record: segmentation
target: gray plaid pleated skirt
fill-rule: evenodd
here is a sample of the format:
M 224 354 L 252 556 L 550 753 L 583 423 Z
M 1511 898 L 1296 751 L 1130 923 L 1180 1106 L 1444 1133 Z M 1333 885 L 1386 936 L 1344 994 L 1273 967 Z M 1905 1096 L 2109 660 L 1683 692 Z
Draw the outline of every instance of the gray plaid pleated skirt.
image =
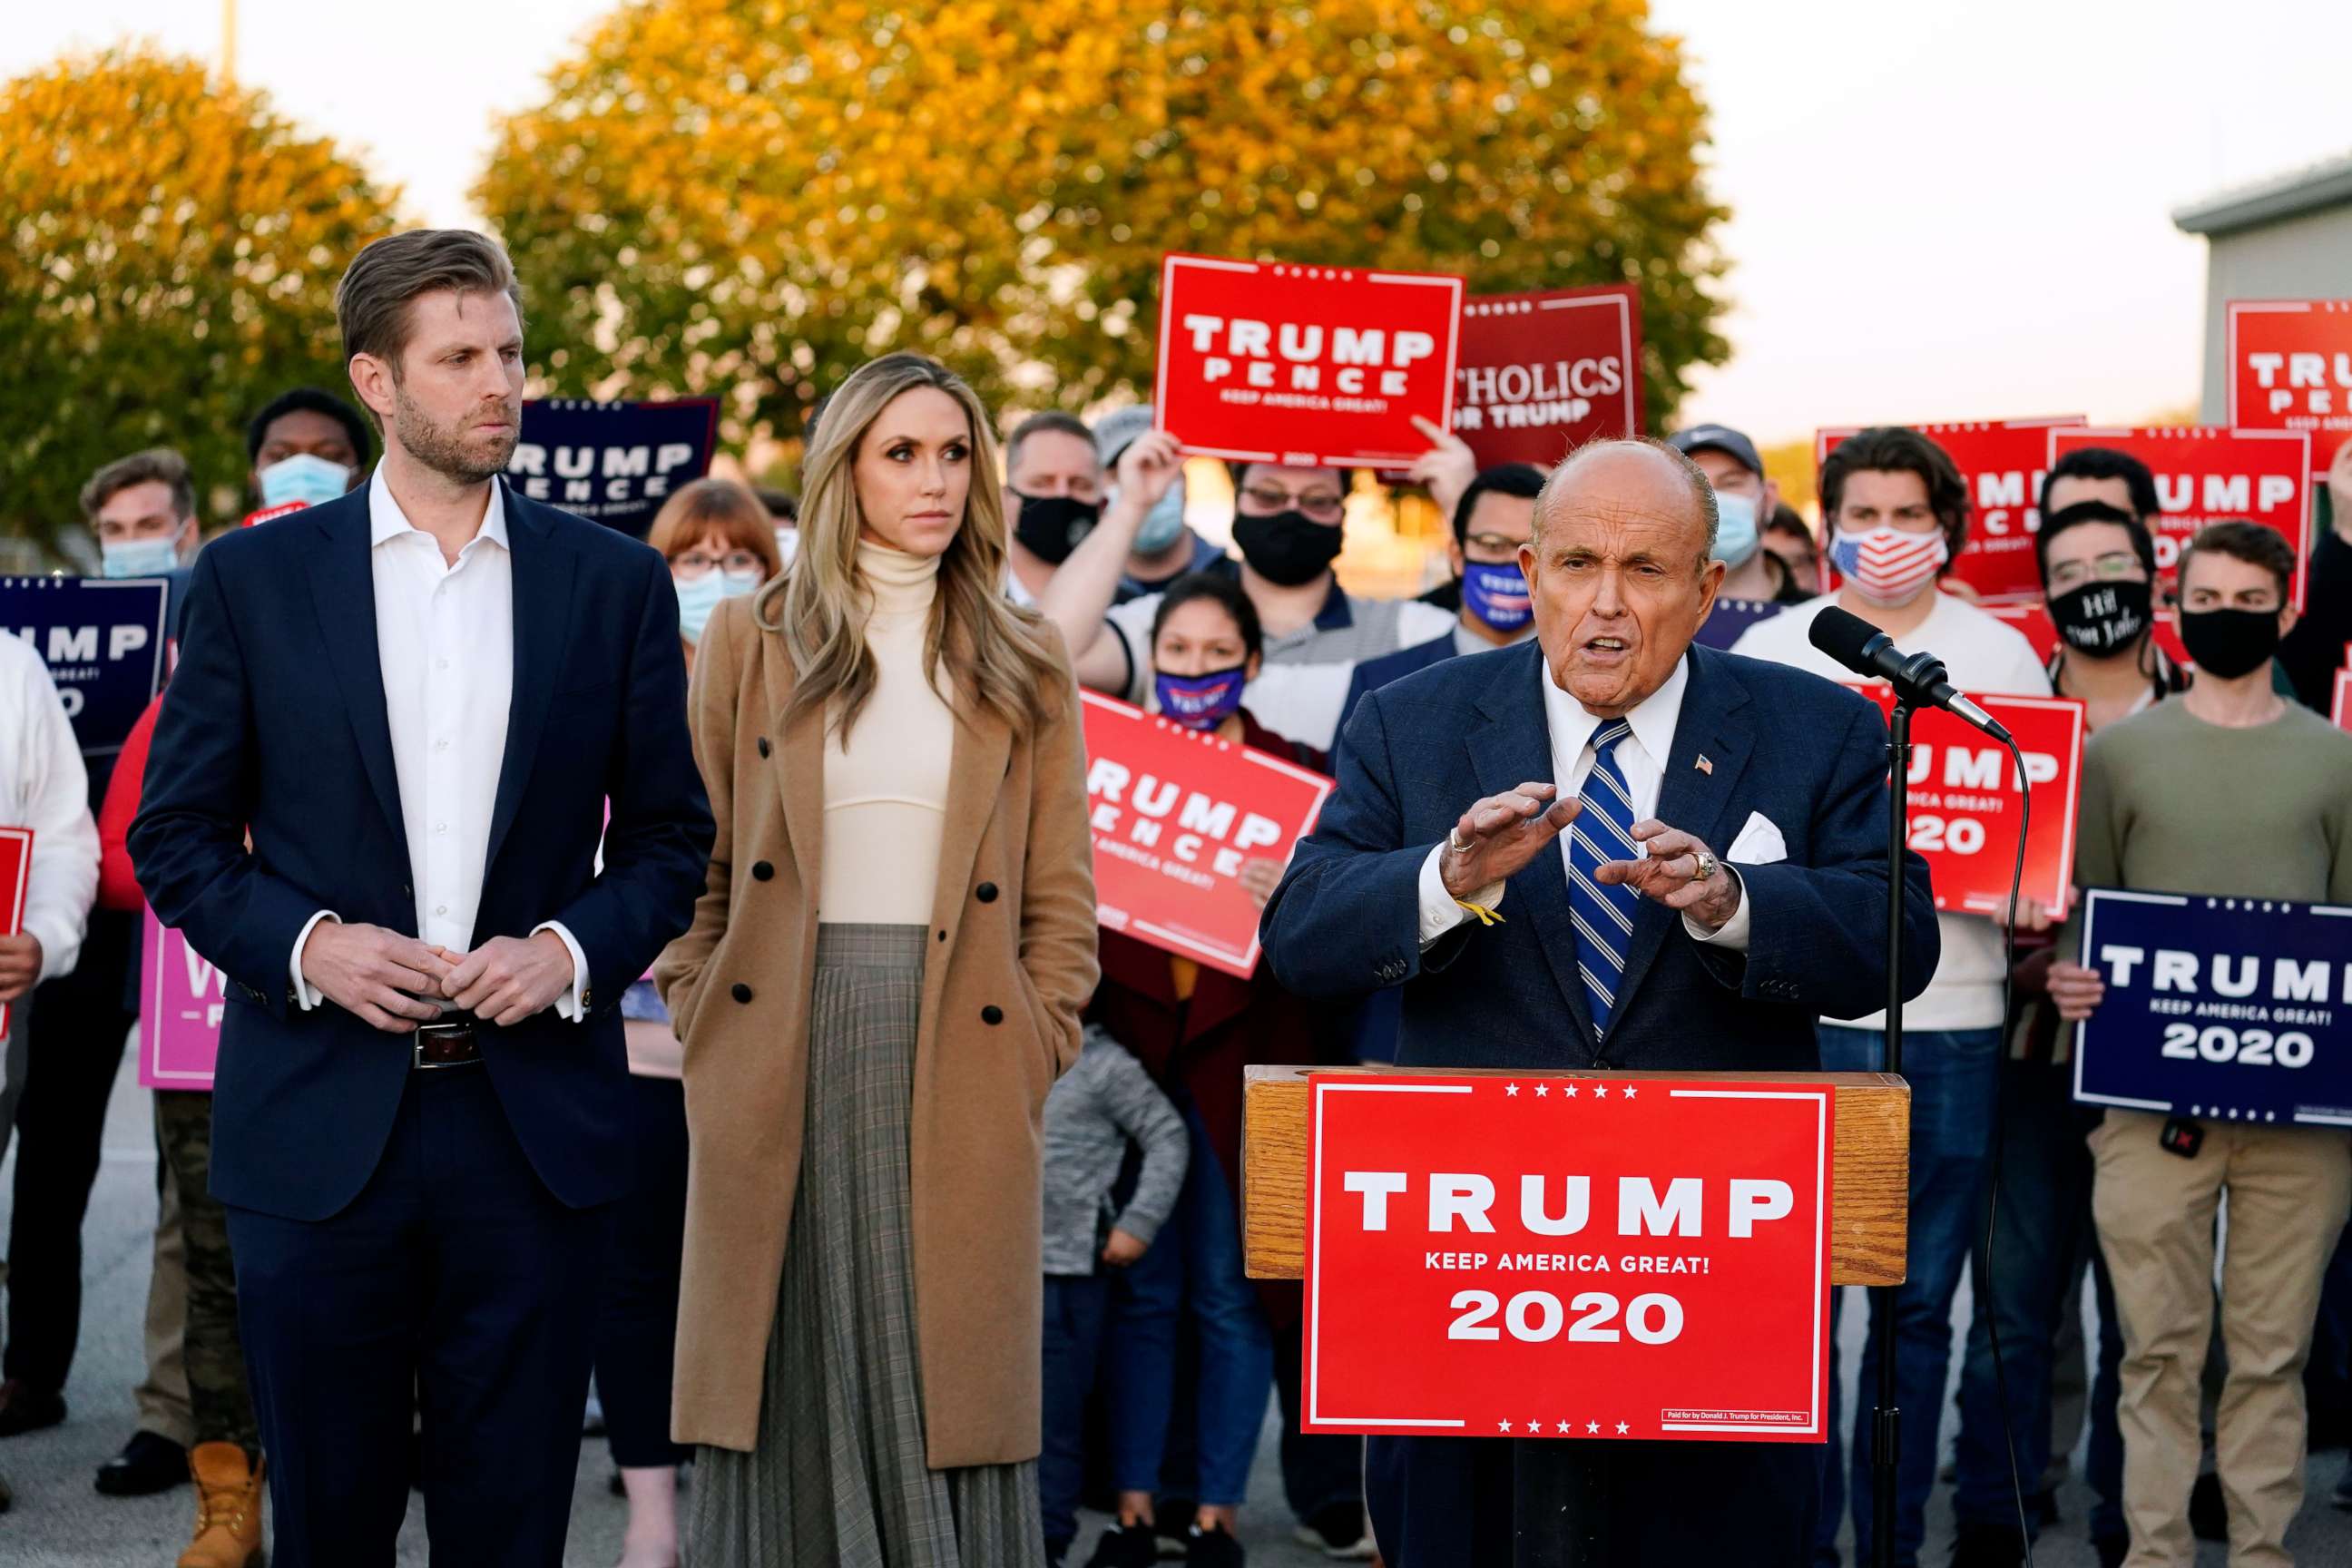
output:
M 818 939 L 809 1036 L 806 1128 L 774 1326 L 769 1342 L 757 1448 L 748 1453 L 704 1447 L 698 1451 L 687 1544 L 692 1568 L 1035 1568 L 1045 1558 L 1034 1461 L 940 1471 L 927 1468 L 910 1249 L 908 1123 L 927 929 L 917 925 L 822 924 Z

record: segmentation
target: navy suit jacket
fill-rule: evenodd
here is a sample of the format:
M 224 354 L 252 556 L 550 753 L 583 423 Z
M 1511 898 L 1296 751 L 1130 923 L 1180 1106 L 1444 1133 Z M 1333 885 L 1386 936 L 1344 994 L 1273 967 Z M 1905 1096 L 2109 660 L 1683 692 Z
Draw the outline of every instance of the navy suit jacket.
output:
M 356 1197 L 380 1160 L 412 1066 L 412 1037 L 378 1031 L 329 1001 L 306 1013 L 291 994 L 289 965 L 301 928 L 320 910 L 415 936 L 418 926 L 382 678 L 372 574 L 367 489 L 216 541 L 197 557 L 184 614 L 180 657 L 155 729 L 130 851 L 148 900 L 228 982 L 215 1089 L 211 1189 L 224 1203 L 299 1220 L 328 1218 Z M 714 824 L 688 741 L 676 594 L 659 554 L 629 537 L 507 490 L 513 592 L 514 684 L 474 943 L 562 921 L 586 956 L 588 1018 L 575 1024 L 551 1010 L 506 1030 L 483 1026 L 485 1066 L 520 1144 L 549 1191 L 572 1207 L 611 1201 L 630 1182 L 620 995 L 687 925 L 704 883 Z
M 1440 637 L 1361 662 L 1355 667 L 1339 721 L 1341 734 L 1363 696 L 1437 663 L 1458 656 L 1454 631 L 1451 628 Z
M 1816 1017 L 1864 1016 L 1885 1004 L 1885 727 L 1875 707 L 1851 690 L 1799 670 L 1696 647 L 1656 816 L 1726 855 L 1751 813 L 1763 813 L 1785 837 L 1787 859 L 1772 865 L 1738 864 L 1752 921 L 1745 956 L 1694 942 L 1675 912 L 1645 900 L 1638 915 L 1605 1044 L 1596 1037 L 1580 976 L 1564 868 L 1549 847 L 1509 880 L 1495 928 L 1467 921 L 1421 952 L 1418 885 L 1423 862 L 1476 799 L 1554 776 L 1542 697 L 1541 648 L 1533 642 L 1443 662 L 1365 696 L 1343 734 L 1336 789 L 1262 915 L 1265 955 L 1286 987 L 1318 998 L 1402 986 L 1399 1064 L 1430 1068 L 1817 1069 Z M 1923 990 L 1940 952 L 1927 866 L 1906 851 L 1905 996 Z

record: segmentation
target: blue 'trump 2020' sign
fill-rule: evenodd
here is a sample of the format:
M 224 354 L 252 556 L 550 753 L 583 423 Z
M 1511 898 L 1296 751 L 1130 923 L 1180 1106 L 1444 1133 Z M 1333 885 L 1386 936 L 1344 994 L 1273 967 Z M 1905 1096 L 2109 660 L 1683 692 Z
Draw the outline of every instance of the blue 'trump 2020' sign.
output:
M 101 756 L 117 753 L 163 683 L 169 585 L 162 579 L 110 580 L 47 576 L 0 578 L 0 631 L 26 640 L 44 658 L 81 749 L 86 755 Z
M 2083 911 L 2083 963 L 2102 973 L 2107 991 L 2096 1012 L 2080 1026 L 2076 1043 L 2074 1097 L 2080 1100 L 2217 1120 L 2352 1125 L 2352 908 L 2240 898 L 2092 889 Z

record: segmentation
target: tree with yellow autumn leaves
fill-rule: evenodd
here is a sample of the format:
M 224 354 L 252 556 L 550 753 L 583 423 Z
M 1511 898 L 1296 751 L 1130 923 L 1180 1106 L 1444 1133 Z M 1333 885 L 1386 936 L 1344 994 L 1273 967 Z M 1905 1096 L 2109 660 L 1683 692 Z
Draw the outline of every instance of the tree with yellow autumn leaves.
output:
M 1151 382 L 1160 256 L 1168 250 L 1465 272 L 1477 292 L 1631 280 L 1641 288 L 1650 415 L 1663 424 L 1693 363 L 1720 361 L 1710 228 L 1724 214 L 1706 195 L 1696 160 L 1706 121 L 1674 41 L 1651 30 L 1643 0 L 1510 5 L 1419 0 L 1215 0 L 1122 10 L 1083 0 L 944 0 L 921 7 L 839 0 L 651 0 L 616 9 L 550 77 L 544 102 L 505 121 L 475 200 L 515 255 L 531 307 L 535 361 L 551 390 L 593 396 L 720 394 L 731 436 L 796 436 L 807 404 L 866 356 L 903 347 L 947 359 L 1004 403 L 1076 406 Z
M 247 469 L 245 421 L 272 394 L 302 382 L 344 385 L 332 305 L 335 281 L 359 247 L 392 227 L 394 197 L 330 141 L 305 134 L 273 110 L 266 96 L 218 84 L 200 63 L 141 50 L 67 58 L 0 86 L 0 336 L 8 362 L 0 392 L 0 532 L 53 541 L 80 526 L 77 489 L 97 465 L 148 445 L 171 444 L 189 457 L 204 496 L 231 507 Z

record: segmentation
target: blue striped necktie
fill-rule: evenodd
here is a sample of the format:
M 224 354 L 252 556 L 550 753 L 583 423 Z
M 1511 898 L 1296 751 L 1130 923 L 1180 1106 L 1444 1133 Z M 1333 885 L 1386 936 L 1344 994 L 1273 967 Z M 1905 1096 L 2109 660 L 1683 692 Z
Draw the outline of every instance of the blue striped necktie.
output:
M 1614 1005 L 1639 901 L 1630 886 L 1601 884 L 1595 873 L 1602 861 L 1641 858 L 1643 852 L 1631 835 L 1636 818 L 1629 784 L 1615 757 L 1616 746 L 1630 735 L 1630 725 L 1622 718 L 1606 722 L 1591 738 L 1595 759 L 1580 794 L 1581 811 L 1569 829 L 1570 901 L 1578 942 L 1579 966 L 1597 1036 L 1605 1032 Z

